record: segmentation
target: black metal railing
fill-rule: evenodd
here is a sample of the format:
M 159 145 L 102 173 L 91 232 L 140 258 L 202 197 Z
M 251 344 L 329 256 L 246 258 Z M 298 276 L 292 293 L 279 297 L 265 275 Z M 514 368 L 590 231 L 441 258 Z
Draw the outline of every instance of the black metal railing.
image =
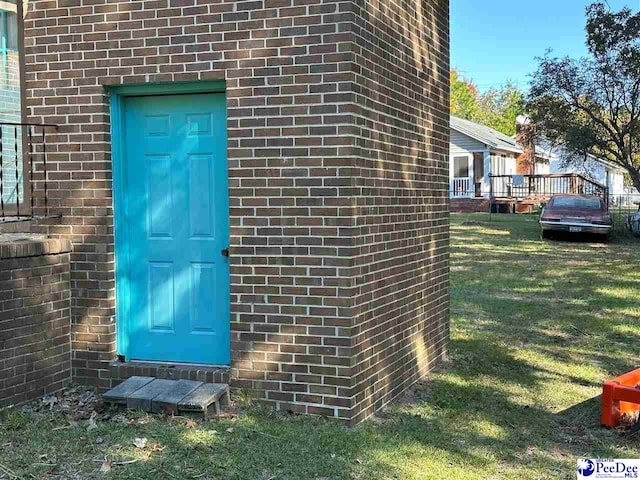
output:
M 47 157 L 48 153 L 47 144 L 48 136 L 57 131 L 57 126 L 52 124 L 0 122 L 0 223 L 50 218 L 48 191 L 49 186 Z

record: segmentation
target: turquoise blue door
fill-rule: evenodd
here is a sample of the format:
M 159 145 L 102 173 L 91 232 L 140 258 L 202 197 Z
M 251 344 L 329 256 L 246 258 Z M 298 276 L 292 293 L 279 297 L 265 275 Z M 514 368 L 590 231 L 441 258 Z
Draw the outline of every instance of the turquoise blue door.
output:
M 227 251 L 229 238 L 226 142 L 226 103 L 224 94 L 180 95 L 129 97 L 123 99 L 124 158 L 122 164 L 123 180 L 116 187 L 117 208 L 122 208 L 126 215 L 116 234 L 124 233 L 125 243 L 118 242 L 119 248 L 126 248 L 128 261 L 123 296 L 128 301 L 126 325 L 128 359 L 226 365 L 230 360 L 229 269 Z

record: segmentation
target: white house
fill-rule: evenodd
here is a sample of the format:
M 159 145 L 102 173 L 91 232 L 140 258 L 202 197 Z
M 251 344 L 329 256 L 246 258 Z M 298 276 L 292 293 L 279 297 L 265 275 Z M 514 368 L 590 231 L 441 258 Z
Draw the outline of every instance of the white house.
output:
M 604 159 L 592 156 L 588 156 L 585 160 L 570 161 L 570 157 L 566 150 L 562 145 L 558 146 L 551 146 L 545 142 L 539 142 L 536 148 L 537 155 L 543 157 L 546 161 L 540 173 L 576 173 L 592 179 L 598 183 L 607 187 L 609 195 L 616 196 L 625 194 L 624 176 L 626 170 Z
M 516 160 L 525 150 L 511 137 L 484 125 L 451 115 L 450 126 L 450 198 L 478 198 L 510 196 L 515 185 L 513 177 L 494 178 L 492 182 L 489 176 L 503 175 L 508 176 L 516 175 Z M 535 183 L 538 187 L 545 185 L 568 186 L 568 181 L 553 177 L 563 174 L 572 174 L 579 175 L 608 188 L 610 195 L 624 195 L 624 170 L 608 161 L 590 156 L 584 163 L 568 162 L 568 153 L 561 147 L 551 147 L 544 144 L 536 145 L 536 158 L 535 175 L 549 177 L 536 179 Z M 561 187 L 559 192 L 550 191 L 547 193 L 564 193 Z
M 490 175 L 516 175 L 516 160 L 525 151 L 517 143 L 515 139 L 487 126 L 451 115 L 450 130 L 450 194 L 451 198 L 489 197 L 491 189 Z M 495 190 L 506 190 L 506 182 L 494 181 Z

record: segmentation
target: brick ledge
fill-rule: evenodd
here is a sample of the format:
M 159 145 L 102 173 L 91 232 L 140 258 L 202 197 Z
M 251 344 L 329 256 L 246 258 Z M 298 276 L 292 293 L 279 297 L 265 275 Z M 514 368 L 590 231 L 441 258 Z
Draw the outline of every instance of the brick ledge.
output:
M 0 234 L 0 260 L 6 259 L 32 257 L 68 253 L 72 251 L 72 244 L 70 240 L 61 238 L 48 238 L 41 235 L 25 234 Z

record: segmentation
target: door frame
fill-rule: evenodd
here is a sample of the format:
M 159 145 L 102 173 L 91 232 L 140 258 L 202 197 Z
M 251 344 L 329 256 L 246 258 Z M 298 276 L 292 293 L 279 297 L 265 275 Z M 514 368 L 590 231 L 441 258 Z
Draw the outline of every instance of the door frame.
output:
M 126 361 L 130 360 L 129 341 L 129 314 L 130 310 L 129 283 L 130 260 L 128 251 L 129 239 L 127 225 L 128 212 L 126 211 L 127 205 L 124 198 L 120 198 L 121 192 L 126 189 L 127 181 L 125 163 L 126 156 L 124 143 L 124 98 L 129 97 L 189 94 L 226 93 L 226 81 L 222 80 L 211 81 L 156 83 L 129 85 L 119 85 L 105 87 L 110 97 L 111 124 L 113 214 L 114 218 L 115 298 L 116 353 Z M 118 208 L 119 204 L 123 209 Z
M 450 198 L 466 198 L 475 197 L 475 193 L 469 193 L 475 190 L 474 182 L 473 159 L 473 152 L 463 152 L 459 153 L 450 153 Z M 462 157 L 467 157 L 468 177 L 455 177 L 455 158 L 459 158 Z M 468 178 L 469 190 L 462 196 L 454 196 L 455 186 L 455 179 Z

